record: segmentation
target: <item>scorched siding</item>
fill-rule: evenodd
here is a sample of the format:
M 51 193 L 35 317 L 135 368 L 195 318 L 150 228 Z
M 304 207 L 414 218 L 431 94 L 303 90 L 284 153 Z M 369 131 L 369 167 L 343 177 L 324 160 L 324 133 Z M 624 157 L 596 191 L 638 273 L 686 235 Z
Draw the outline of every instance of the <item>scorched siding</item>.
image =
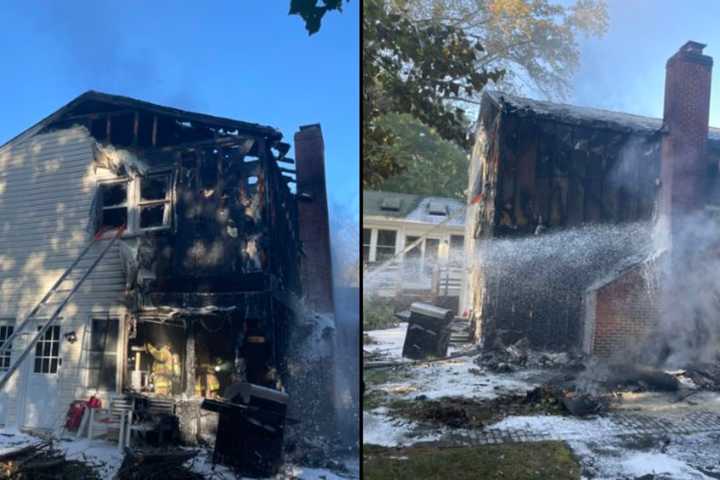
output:
M 92 237 L 88 227 L 97 181 L 96 170 L 93 164 L 94 142 L 85 129 L 77 127 L 21 139 L 0 149 L 0 318 L 21 321 L 77 256 Z M 113 247 L 62 312 L 59 323 L 64 333 L 74 330 L 79 340 L 72 344 L 63 339 L 60 348 L 62 360 L 58 381 L 58 398 L 55 426 L 61 425 L 66 408 L 72 400 L 86 396 L 83 386 L 86 378 L 86 354 L 81 346 L 88 340 L 90 317 L 110 315 L 122 318 L 125 310 L 120 301 L 124 286 L 124 276 L 117 248 Z M 0 422 L 10 424 L 23 421 L 18 417 L 22 412 L 21 404 L 24 394 L 26 369 L 22 366 L 4 388 L 4 417 Z M 13 354 L 18 356 L 31 337 L 23 336 L 13 343 Z M 79 273 L 94 260 L 91 253 L 80 266 Z M 24 362 L 33 362 L 32 351 Z

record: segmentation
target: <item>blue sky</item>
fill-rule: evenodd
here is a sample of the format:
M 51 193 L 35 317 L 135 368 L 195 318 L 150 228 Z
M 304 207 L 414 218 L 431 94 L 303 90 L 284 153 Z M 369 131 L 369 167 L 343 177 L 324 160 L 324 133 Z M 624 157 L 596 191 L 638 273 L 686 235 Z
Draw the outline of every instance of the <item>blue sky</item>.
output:
M 11 1 L 0 4 L 1 91 L 0 144 L 89 89 L 135 97 L 160 104 L 279 127 L 290 144 L 300 124 L 321 123 L 324 135 L 331 215 L 357 227 L 359 196 L 359 1 L 353 0 L 344 6 L 344 13 L 330 12 L 325 16 L 321 31 L 309 38 L 299 16 L 288 16 L 289 0 L 244 0 L 203 2 L 153 1 Z
M 714 78 L 711 95 L 710 125 L 720 127 L 720 32 L 717 21 L 720 16 L 720 2 L 713 0 L 688 0 L 680 1 L 658 0 L 609 0 L 609 30 L 605 37 L 598 39 L 581 39 L 581 66 L 574 80 L 575 94 L 569 99 L 570 103 L 622 111 L 661 118 L 663 108 L 665 69 L 665 63 L 686 41 L 692 40 L 707 44 L 704 52 L 715 59 Z

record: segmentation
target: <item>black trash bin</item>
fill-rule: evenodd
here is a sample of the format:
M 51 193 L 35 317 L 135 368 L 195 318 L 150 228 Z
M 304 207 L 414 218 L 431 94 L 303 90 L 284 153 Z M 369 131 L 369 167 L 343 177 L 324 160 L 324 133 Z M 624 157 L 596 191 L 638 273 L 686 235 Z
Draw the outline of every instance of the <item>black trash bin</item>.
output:
M 432 357 L 446 357 L 450 336 L 450 325 L 454 316 L 452 311 L 429 304 L 416 302 L 411 305 L 410 310 L 409 322 L 402 353 L 405 358 L 420 360 Z
M 288 397 L 284 392 L 248 383 L 240 383 L 229 386 L 224 393 L 225 401 L 204 399 L 201 408 L 219 413 L 213 462 L 223 464 L 234 468 L 243 474 L 265 477 L 277 474 L 282 463 L 283 443 Z

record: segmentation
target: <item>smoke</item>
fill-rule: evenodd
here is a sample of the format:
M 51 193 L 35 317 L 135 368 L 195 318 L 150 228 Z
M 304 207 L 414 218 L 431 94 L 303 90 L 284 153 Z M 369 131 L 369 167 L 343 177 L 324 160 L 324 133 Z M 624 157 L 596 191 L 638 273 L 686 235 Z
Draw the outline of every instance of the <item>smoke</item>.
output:
M 333 265 L 333 280 L 336 328 L 334 353 L 335 397 L 337 425 L 341 445 L 349 451 L 357 451 L 359 447 L 358 441 L 359 435 L 359 331 L 360 327 L 359 312 L 359 285 L 358 281 L 359 269 L 359 229 L 357 212 L 353 212 L 345 205 L 334 203 L 330 211 L 331 252 Z
M 673 217 L 673 233 L 670 239 L 670 249 L 667 260 L 657 265 L 660 270 L 659 329 L 651 344 L 655 362 L 670 368 L 682 367 L 694 364 L 717 361 L 720 347 L 720 264 L 720 220 L 704 213 L 696 213 L 680 217 Z M 664 235 L 667 242 L 668 226 L 665 222 L 658 230 L 658 235 Z
M 81 10 L 69 15 L 66 2 L 48 2 L 43 8 L 26 14 L 34 21 L 37 34 L 50 40 L 50 48 L 58 52 L 58 69 L 55 74 L 65 77 L 78 91 L 90 89 L 147 98 L 154 98 L 159 102 L 187 109 L 196 109 L 202 106 L 195 93 L 196 87 L 187 74 L 187 68 L 182 61 L 182 56 L 174 57 L 172 64 L 163 62 L 156 42 L 146 42 L 139 44 L 136 40 L 145 35 L 133 29 L 132 21 L 126 15 L 127 7 L 105 2 L 84 2 Z

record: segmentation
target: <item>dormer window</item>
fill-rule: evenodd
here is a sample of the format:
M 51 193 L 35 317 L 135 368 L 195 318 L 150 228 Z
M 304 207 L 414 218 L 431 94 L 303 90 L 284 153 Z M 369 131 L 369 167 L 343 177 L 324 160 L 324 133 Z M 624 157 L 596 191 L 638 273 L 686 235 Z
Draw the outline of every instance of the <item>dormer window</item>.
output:
M 446 204 L 440 202 L 430 201 L 427 206 L 427 210 L 430 215 L 437 216 L 447 216 L 449 212 L 448 207 Z
M 391 211 L 396 212 L 400 210 L 401 202 L 400 198 L 394 198 L 391 197 L 387 198 L 383 198 L 380 208 L 384 211 Z

